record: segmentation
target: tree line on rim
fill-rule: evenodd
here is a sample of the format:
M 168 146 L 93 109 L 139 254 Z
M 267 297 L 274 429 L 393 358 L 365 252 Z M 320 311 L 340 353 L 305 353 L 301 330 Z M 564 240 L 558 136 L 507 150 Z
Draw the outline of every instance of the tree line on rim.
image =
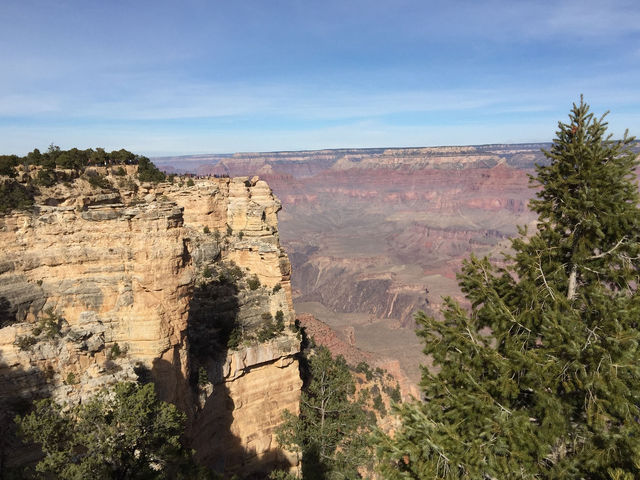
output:
M 83 171 L 86 167 L 93 166 L 101 167 L 108 166 L 137 165 L 142 173 L 141 181 L 149 181 L 156 182 L 165 180 L 166 176 L 155 167 L 148 157 L 138 155 L 124 149 L 108 152 L 101 148 L 80 150 L 76 148 L 61 150 L 59 146 L 51 144 L 46 152 L 42 153 L 36 148 L 25 156 L 11 155 L 0 155 L 0 174 L 14 178 L 17 173 L 16 167 L 20 165 L 27 166 L 39 166 L 46 170 L 61 169 Z
M 110 172 L 116 176 L 122 177 L 126 175 L 125 165 L 137 165 L 137 179 L 142 182 L 159 182 L 167 180 L 167 176 L 156 167 L 147 157 L 135 154 L 124 149 L 107 152 L 103 148 L 80 150 L 76 148 L 63 150 L 52 144 L 45 154 L 36 149 L 24 156 L 12 155 L 0 155 L 0 176 L 5 177 L 0 180 L 0 214 L 16 210 L 28 210 L 32 208 L 40 187 L 51 187 L 57 184 L 73 181 L 86 171 L 84 178 L 95 188 L 112 189 L 111 183 L 93 169 L 87 170 L 87 167 L 101 167 L 118 166 Z M 24 174 L 16 181 L 20 168 Z M 28 173 L 33 165 L 37 171 Z

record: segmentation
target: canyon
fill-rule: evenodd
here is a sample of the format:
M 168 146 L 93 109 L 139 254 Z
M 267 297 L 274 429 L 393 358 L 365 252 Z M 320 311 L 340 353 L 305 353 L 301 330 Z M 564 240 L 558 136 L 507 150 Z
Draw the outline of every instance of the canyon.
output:
M 547 161 L 540 149 L 551 144 L 482 145 L 480 146 L 334 150 L 207 155 L 155 158 L 153 162 L 168 172 L 190 172 L 199 176 L 256 175 L 267 181 L 282 202 L 279 233 L 293 265 L 292 285 L 294 306 L 298 314 L 311 314 L 332 328 L 342 342 L 351 343 L 372 355 L 371 363 L 398 373 L 400 381 L 406 374 L 410 384 L 416 385 L 420 377 L 419 364 L 429 364 L 415 335 L 413 316 L 418 309 L 437 315 L 444 295 L 463 301 L 455 276 L 463 260 L 472 253 L 500 259 L 500 252 L 508 248 L 508 239 L 517 233 L 517 226 L 531 225 L 535 218 L 526 207 L 536 191 L 529 186 L 529 177 L 536 165 Z
M 153 382 L 160 398 L 178 406 L 188 416 L 185 438 L 200 463 L 228 477 L 238 474 L 262 478 L 276 466 L 297 469 L 300 458 L 278 446 L 276 431 L 285 409 L 296 413 L 302 387 L 299 359 L 304 334 L 344 357 L 353 368 L 358 390 L 376 392 L 367 405 L 374 421 L 387 432 L 396 424 L 387 414 L 393 399 L 419 397 L 420 365 L 430 366 L 414 333 L 414 313 L 420 309 L 437 316 L 443 297 L 450 296 L 465 304 L 455 277 L 469 254 L 486 255 L 499 262 L 520 226 L 534 226 L 535 217 L 526 206 L 535 193 L 528 180 L 536 165 L 547 161 L 541 151 L 545 144 L 395 149 L 364 149 L 212 155 L 153 159 L 164 171 L 188 174 L 157 182 L 139 181 L 137 165 L 87 166 L 81 171 L 60 169 L 54 174 L 65 179 L 46 186 L 40 182 L 42 166 L 17 165 L 17 178 L 1 178 L 3 182 L 35 188 L 34 206 L 0 214 L 0 421 L 0 468 L 33 463 L 39 453 L 19 443 L 12 420 L 36 400 L 47 396 L 64 405 L 82 402 L 120 381 Z
M 49 397 L 62 404 L 78 403 L 119 381 L 153 381 L 160 399 L 174 403 L 188 415 L 186 438 L 199 463 L 230 476 L 235 472 L 260 476 L 277 465 L 295 466 L 298 458 L 278 447 L 274 430 L 280 423 L 284 408 L 297 413 L 301 384 L 297 355 L 301 344 L 295 329 L 288 257 L 280 245 L 277 214 L 282 206 L 265 181 L 248 177 L 153 183 L 139 182 L 136 178 L 137 165 L 127 165 L 124 175 L 109 167 L 88 167 L 82 177 L 67 171 L 72 180 L 39 187 L 32 210 L 15 210 L 0 216 L 0 407 L 3 436 L 0 447 L 3 464 L 19 465 L 33 461 L 37 453 L 20 445 L 12 432 L 12 419 L 35 399 Z M 28 184 L 37 176 L 38 166 L 19 167 L 18 182 Z M 271 334 L 262 333 L 273 317 L 282 319 L 283 327 Z M 98 175 L 107 182 L 98 187 L 87 180 Z

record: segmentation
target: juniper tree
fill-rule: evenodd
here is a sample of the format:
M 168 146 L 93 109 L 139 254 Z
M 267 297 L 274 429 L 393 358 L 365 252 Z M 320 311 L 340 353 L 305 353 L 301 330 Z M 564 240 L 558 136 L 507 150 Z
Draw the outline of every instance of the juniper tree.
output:
M 379 451 L 384 478 L 497 479 L 640 479 L 640 367 L 639 334 L 640 302 L 638 291 L 640 214 L 635 173 L 638 162 L 631 149 L 633 137 L 615 141 L 607 135 L 605 117 L 595 118 L 583 100 L 571 110 L 568 123 L 560 122 L 552 148 L 544 153 L 550 162 L 538 168 L 531 182 L 540 188 L 530 206 L 538 215 L 538 225 L 530 236 L 523 228 L 503 266 L 472 256 L 463 266 L 458 283 L 472 306 L 467 310 L 451 299 L 446 299 L 441 322 L 422 313 L 417 314 L 418 332 L 436 369 L 422 369 L 423 401 L 403 405 L 397 409 L 403 424 L 393 438 L 381 437 Z

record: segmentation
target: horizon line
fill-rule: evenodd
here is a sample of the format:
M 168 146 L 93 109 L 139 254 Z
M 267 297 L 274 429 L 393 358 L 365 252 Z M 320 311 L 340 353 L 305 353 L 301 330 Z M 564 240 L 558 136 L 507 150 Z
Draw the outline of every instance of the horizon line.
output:
M 530 145 L 548 145 L 553 143 L 552 141 L 540 142 L 517 142 L 513 143 L 505 142 L 500 143 L 470 144 L 434 145 L 428 146 L 407 146 L 377 147 L 345 147 L 329 148 L 307 149 L 276 150 L 258 151 L 239 151 L 235 152 L 184 154 L 148 156 L 151 159 L 174 158 L 192 158 L 197 157 L 220 156 L 248 155 L 255 154 L 272 154 L 295 153 L 316 152 L 331 151 L 335 152 L 342 151 L 365 150 L 398 150 L 421 149 L 454 148 L 452 147 L 487 147 L 509 145 L 517 146 Z M 634 143 L 640 143 L 639 139 Z

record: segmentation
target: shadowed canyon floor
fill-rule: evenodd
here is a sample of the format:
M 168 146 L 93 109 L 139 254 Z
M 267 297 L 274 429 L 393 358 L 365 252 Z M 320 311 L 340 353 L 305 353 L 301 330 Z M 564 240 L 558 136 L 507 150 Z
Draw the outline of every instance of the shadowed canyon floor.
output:
M 534 194 L 527 179 L 535 164 L 546 161 L 540 149 L 546 144 L 524 144 L 400 149 L 361 149 L 192 156 L 153 159 L 155 163 L 169 171 L 189 171 L 202 175 L 258 175 L 267 181 L 282 201 L 283 209 L 280 215 L 280 234 L 293 266 L 292 286 L 297 314 L 310 313 L 334 329 L 341 340 L 373 353 L 378 363 L 396 359 L 412 381 L 417 382 L 420 375 L 418 365 L 425 362 L 413 330 L 413 314 L 419 309 L 438 312 L 443 295 L 461 298 L 455 277 L 463 259 L 472 254 L 495 256 L 508 245 L 508 238 L 517 233 L 517 226 L 531 223 L 535 218 L 527 209 L 527 202 Z

